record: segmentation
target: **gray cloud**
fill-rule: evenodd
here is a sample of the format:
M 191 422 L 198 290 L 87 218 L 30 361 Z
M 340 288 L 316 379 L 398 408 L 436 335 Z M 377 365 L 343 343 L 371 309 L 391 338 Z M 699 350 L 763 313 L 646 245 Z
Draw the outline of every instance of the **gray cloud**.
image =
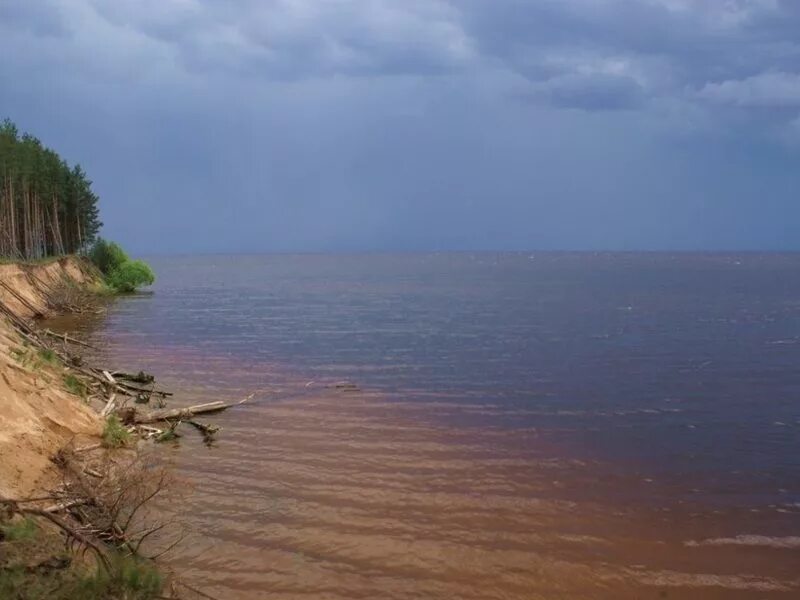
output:
M 704 97 L 716 82 L 763 77 L 769 80 L 771 71 L 782 68 L 788 76 L 796 75 L 800 67 L 800 48 L 796 34 L 800 29 L 800 13 L 797 3 L 774 0 L 707 1 L 699 0 L 565 0 L 561 2 L 527 2 L 508 0 L 486 3 L 476 0 L 470 4 L 468 28 L 485 55 L 491 56 L 539 87 L 565 80 L 576 86 L 584 79 L 591 83 L 593 77 L 614 85 L 623 98 L 640 105 L 645 98 L 691 102 Z M 599 101 L 596 108 L 606 109 L 606 102 Z M 592 103 L 587 101 L 582 107 L 592 109 Z
M 747 108 L 800 108 L 800 73 L 768 72 L 739 80 L 730 80 L 717 83 L 708 83 L 699 92 L 700 97 L 711 102 Z
M 617 110 L 634 109 L 640 107 L 644 101 L 643 89 L 633 78 L 602 73 L 586 74 L 575 74 L 571 73 L 554 77 L 535 87 L 532 99 L 548 103 L 556 107 L 571 108 L 586 110 Z
M 758 97 L 764 85 L 778 86 L 777 77 L 792 78 L 800 73 L 800 45 L 795 34 L 800 28 L 800 8 L 790 0 L 535 0 L 411 0 L 401 3 L 390 0 L 343 0 L 333 3 L 310 0 L 171 0 L 53 0 L 54 5 L 12 1 L 1 8 L 7 29 L 18 29 L 21 23 L 36 34 L 72 29 L 75 33 L 72 58 L 97 61 L 94 44 L 121 61 L 127 72 L 178 71 L 179 76 L 200 76 L 211 72 L 248 79 L 252 83 L 326 77 L 432 76 L 465 73 L 478 77 L 490 69 L 504 69 L 530 83 L 529 95 L 558 106 L 583 109 L 646 108 L 649 100 L 671 99 L 691 103 L 718 96 L 722 87 L 747 87 Z
M 795 165 L 799 147 L 800 3 L 788 0 L 208 0 L 5 0 L 0 6 L 0 79 L 0 108 L 74 161 L 84 162 L 101 195 L 108 235 L 142 250 L 253 250 L 488 247 L 758 247 L 800 245 L 800 215 L 794 207 L 800 182 Z
M 458 25 L 457 12 L 449 3 L 438 0 L 412 0 L 401 4 L 388 0 L 366 1 L 350 0 L 333 3 L 305 1 L 241 0 L 233 9 L 231 3 L 218 1 L 146 2 L 95 0 L 92 5 L 101 16 L 114 26 L 132 28 L 172 48 L 191 71 L 238 69 L 244 75 L 271 78 L 300 78 L 336 74 L 371 75 L 435 73 L 464 64 L 473 57 L 470 41 Z

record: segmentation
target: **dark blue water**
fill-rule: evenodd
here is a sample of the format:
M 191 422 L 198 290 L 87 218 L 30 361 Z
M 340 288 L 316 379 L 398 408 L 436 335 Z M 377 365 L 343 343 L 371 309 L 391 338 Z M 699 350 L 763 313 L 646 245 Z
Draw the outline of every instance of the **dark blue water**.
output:
M 578 455 L 636 464 L 645 472 L 717 491 L 719 502 L 743 500 L 737 493 L 800 502 L 800 254 L 463 254 L 166 257 L 151 259 L 159 278 L 152 297 L 123 300 L 110 318 L 157 346 L 204 348 L 251 363 L 280 363 L 309 378 L 346 379 L 400 398 L 495 407 L 490 411 L 465 411 L 449 417 L 467 426 L 537 427 L 545 438 Z
M 788 490 L 800 499 L 800 255 L 590 254 L 541 254 L 436 254 L 422 255 L 174 257 L 152 259 L 159 278 L 153 297 L 124 301 L 117 316 L 154 345 L 204 347 L 251 362 L 278 362 L 314 377 L 346 379 L 408 399 L 446 401 L 499 406 L 491 425 L 542 428 L 581 453 L 643 463 L 651 471 L 717 478 L 723 486 L 733 470 L 740 473 L 752 493 Z M 480 426 L 486 417 L 468 417 L 464 423 Z

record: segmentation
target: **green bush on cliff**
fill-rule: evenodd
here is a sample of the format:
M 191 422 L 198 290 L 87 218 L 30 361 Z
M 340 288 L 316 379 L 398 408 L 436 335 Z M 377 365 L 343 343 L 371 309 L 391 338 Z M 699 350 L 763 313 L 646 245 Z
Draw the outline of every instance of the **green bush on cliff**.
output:
M 155 276 L 150 266 L 140 260 L 131 260 L 125 252 L 117 243 L 108 241 L 102 238 L 98 238 L 89 252 L 90 259 L 103 275 L 107 286 L 116 293 L 132 293 L 139 287 L 154 284 Z
M 104 276 L 108 276 L 125 262 L 131 260 L 118 243 L 108 241 L 102 238 L 98 238 L 93 245 L 89 252 L 89 257 L 96 267 L 102 272 Z
M 124 262 L 111 272 L 107 279 L 107 283 L 119 292 L 128 293 L 135 291 L 139 287 L 153 284 L 156 279 L 152 270 L 147 264 L 140 260 L 129 261 Z

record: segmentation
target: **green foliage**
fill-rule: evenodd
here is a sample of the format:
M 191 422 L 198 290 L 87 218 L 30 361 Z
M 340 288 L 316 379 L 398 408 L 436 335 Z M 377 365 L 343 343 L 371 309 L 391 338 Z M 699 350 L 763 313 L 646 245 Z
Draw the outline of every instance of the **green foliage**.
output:
M 89 251 L 89 258 L 104 276 L 108 276 L 120 267 L 124 262 L 131 260 L 118 243 L 107 241 L 99 236 Z
M 6 541 L 25 541 L 33 539 L 38 531 L 38 527 L 32 519 L 28 518 L 24 518 L 17 521 L 12 521 L 0 526 L 0 538 Z
M 87 391 L 85 383 L 78 378 L 72 373 L 64 375 L 64 382 L 65 386 L 69 392 L 82 398 L 86 397 Z
M 91 260 L 104 276 L 105 280 L 105 288 L 97 289 L 100 294 L 117 293 L 130 293 L 143 286 L 150 285 L 155 282 L 155 276 L 150 266 L 140 260 L 131 260 L 125 252 L 117 243 L 108 241 L 102 238 L 97 238 L 90 251 L 89 256 Z
M 134 291 L 139 287 L 153 284 L 155 280 L 155 276 L 152 270 L 147 264 L 140 260 L 128 260 L 115 269 L 107 278 L 107 283 L 113 288 L 122 293 L 129 293 Z
M 130 442 L 130 434 L 121 422 L 117 416 L 113 415 L 107 418 L 102 437 L 104 446 L 110 448 L 117 448 L 125 446 Z

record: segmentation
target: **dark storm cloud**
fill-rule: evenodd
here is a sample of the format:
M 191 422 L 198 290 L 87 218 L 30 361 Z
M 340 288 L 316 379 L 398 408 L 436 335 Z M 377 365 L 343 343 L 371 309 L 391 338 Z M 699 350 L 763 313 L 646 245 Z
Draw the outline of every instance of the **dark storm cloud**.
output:
M 770 88 L 775 90 L 776 103 L 786 102 L 786 83 L 800 74 L 800 48 L 796 35 L 800 27 L 799 5 L 789 0 L 479 0 L 340 1 L 288 0 L 241 0 L 237 3 L 217 0 L 68 0 L 39 4 L 11 0 L 0 8 L 6 27 L 24 27 L 37 34 L 66 31 L 60 15 L 64 12 L 79 36 L 119 35 L 103 41 L 118 46 L 111 51 L 122 53 L 131 44 L 135 52 L 149 47 L 154 61 L 169 62 L 191 74 L 222 73 L 258 81 L 344 76 L 426 76 L 502 69 L 521 76 L 531 84 L 531 96 L 555 104 L 592 110 L 643 105 L 645 99 L 665 98 L 689 102 L 718 99 L 717 90 L 724 89 L 726 94 L 756 88 L 761 103 L 769 103 Z M 748 101 L 730 103 L 746 108 Z
M 331 2 L 241 1 L 235 4 L 211 0 L 200 2 L 160 2 L 142 3 L 123 0 L 118 3 L 95 1 L 93 6 L 102 17 L 116 26 L 132 28 L 172 48 L 189 69 L 198 71 L 234 69 L 247 76 L 290 78 L 294 79 L 334 74 L 377 75 L 437 73 L 458 65 L 471 56 L 469 45 L 457 21 L 457 11 L 448 3 L 431 0 L 403 2 Z
M 795 164 L 800 145 L 800 3 L 790 0 L 64 0 L 0 2 L 0 110 L 88 168 L 101 195 L 107 234 L 142 250 L 309 250 L 391 248 L 668 247 L 778 247 L 800 245 L 800 215 L 794 207 L 800 180 Z
M 642 93 L 650 97 L 687 101 L 704 97 L 691 95 L 708 85 L 733 84 L 779 69 L 797 73 L 800 68 L 800 49 L 797 34 L 800 29 L 800 11 L 797 3 L 771 1 L 667 0 L 567 0 L 563 2 L 504 0 L 488 3 L 474 0 L 465 11 L 470 31 L 484 53 L 495 58 L 533 83 L 557 84 L 565 76 L 576 88 L 583 77 L 588 88 L 595 77 L 605 77 L 625 97 L 632 99 Z M 604 94 L 600 93 L 597 109 L 607 108 Z M 572 95 L 568 93 L 565 105 L 572 106 Z M 588 100 L 582 106 L 590 110 L 594 105 Z

